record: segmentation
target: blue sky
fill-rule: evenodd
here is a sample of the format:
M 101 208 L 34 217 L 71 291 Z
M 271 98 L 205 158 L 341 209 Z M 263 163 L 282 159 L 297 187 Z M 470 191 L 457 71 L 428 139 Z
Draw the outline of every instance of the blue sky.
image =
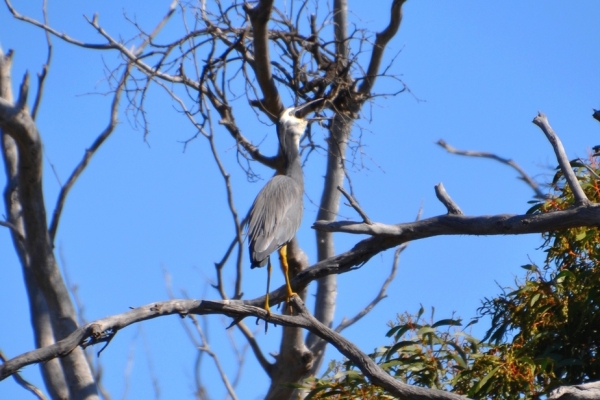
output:
M 435 197 L 433 186 L 440 182 L 468 216 L 525 212 L 534 193 L 509 168 L 492 161 L 452 156 L 434 144 L 439 138 L 460 149 L 488 151 L 513 159 L 541 182 L 546 181 L 556 163 L 551 146 L 532 121 L 539 110 L 545 112 L 571 158 L 587 157 L 590 147 L 600 143 L 598 122 L 591 118 L 592 108 L 600 108 L 600 54 L 596 51 L 600 28 L 600 4 L 592 1 L 565 3 L 556 1 L 462 2 L 408 1 L 401 30 L 388 47 L 385 64 L 398 53 L 390 72 L 398 75 L 413 93 L 376 98 L 356 123 L 355 136 L 362 135 L 364 168 L 350 168 L 355 195 L 372 220 L 385 223 L 412 222 L 421 206 L 424 218 L 446 213 Z M 119 127 L 95 156 L 67 199 L 56 242 L 61 265 L 77 288 L 88 321 L 123 312 L 132 307 L 167 299 L 165 270 L 176 295 L 213 299 L 214 262 L 219 260 L 232 238 L 232 222 L 225 205 L 225 190 L 205 140 L 192 141 L 184 153 L 181 142 L 195 134 L 190 124 L 174 111 L 173 104 L 158 86 L 149 92 L 148 110 L 151 132 L 146 141 L 121 112 Z M 366 353 L 387 342 L 384 334 L 397 313 L 435 306 L 439 319 L 455 313 L 468 321 L 484 297 L 498 293 L 498 285 L 511 285 L 522 273 L 521 264 L 544 261 L 539 234 L 516 237 L 438 237 L 411 243 L 401 257 L 398 276 L 377 308 L 359 323 L 343 332 Z M 53 209 L 60 186 L 50 164 L 63 184 L 87 148 L 108 123 L 109 98 L 95 93 L 105 91 L 103 63 L 114 66 L 117 54 L 78 49 L 53 38 L 54 55 L 37 124 L 44 140 L 46 159 L 44 185 L 48 213 Z M 105 369 L 105 384 L 115 398 L 152 398 L 151 373 L 157 376 L 162 398 L 192 398 L 195 350 L 175 316 L 132 326 L 120 332 L 100 357 Z M 115 36 L 129 37 L 134 31 L 123 18 L 124 12 L 149 29 L 168 9 L 169 2 L 149 8 L 140 2 L 49 2 L 50 25 L 84 41 L 103 42 L 83 17 L 98 12 L 101 25 Z M 33 348 L 22 277 L 7 229 L 0 229 L 0 303 L 11 307 L 0 307 L 0 347 L 10 358 Z M 13 87 L 15 91 L 25 71 L 36 74 L 47 56 L 43 32 L 11 17 L 5 7 L 0 7 L 0 44 L 4 50 L 14 49 Z M 336 323 L 355 314 L 373 298 L 391 267 L 393 251 L 376 256 L 359 270 L 339 277 Z M 306 181 L 305 216 L 298 237 L 312 264 L 316 261 L 313 223 L 324 172 L 324 154 L 313 155 L 304 171 Z M 227 133 L 221 132 L 216 142 L 233 183 L 237 210 L 244 215 L 265 180 L 250 184 L 237 165 L 233 144 Z M 204 320 L 211 348 L 216 351 L 230 376 L 235 375 L 237 362 L 226 330 L 227 318 L 212 316 Z M 367 2 L 349 1 L 356 27 L 379 30 L 387 23 L 388 1 Z M 248 351 L 237 395 L 244 399 L 260 399 L 267 391 L 268 380 Z M 250 112 L 237 115 L 245 135 L 271 155 L 277 146 L 273 127 L 257 124 Z M 245 269 L 244 291 L 247 298 L 263 295 L 266 272 Z M 201 374 L 213 399 L 225 397 L 212 361 L 205 356 Z M 280 328 L 270 328 L 266 337 L 253 321 L 246 321 L 256 329 L 265 354 L 278 351 Z M 27 398 L 27 394 L 10 379 L 0 382 L 0 399 Z M 14 5 L 21 13 L 40 18 L 41 4 L 15 0 Z M 344 252 L 362 237 L 336 233 L 336 252 Z M 175 16 L 159 39 L 171 38 L 181 31 Z M 24 377 L 41 386 L 38 367 L 30 366 L 22 371 Z M 375 92 L 390 92 L 399 86 L 391 79 L 377 82 Z M 352 209 L 341 205 L 340 218 L 359 219 Z M 230 332 L 240 351 L 246 345 L 237 332 Z M 272 174 L 266 168 L 255 167 L 264 179 Z M 486 328 L 482 322 L 473 329 L 478 335 Z M 272 284 L 283 284 L 283 277 L 277 273 Z M 325 360 L 341 357 L 330 349 Z M 235 277 L 229 269 L 226 282 Z M 324 132 L 313 132 L 321 141 Z

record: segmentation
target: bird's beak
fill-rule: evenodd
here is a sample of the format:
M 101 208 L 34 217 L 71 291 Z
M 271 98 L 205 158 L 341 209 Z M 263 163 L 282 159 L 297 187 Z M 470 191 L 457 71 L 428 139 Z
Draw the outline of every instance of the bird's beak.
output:
M 292 115 L 297 118 L 304 118 L 307 113 L 308 115 L 308 112 L 303 113 L 302 111 L 315 103 L 324 101 L 324 99 L 322 98 L 317 98 L 319 99 L 315 99 L 297 107 L 292 110 L 291 115 Z M 311 121 L 311 119 L 307 119 L 307 121 Z

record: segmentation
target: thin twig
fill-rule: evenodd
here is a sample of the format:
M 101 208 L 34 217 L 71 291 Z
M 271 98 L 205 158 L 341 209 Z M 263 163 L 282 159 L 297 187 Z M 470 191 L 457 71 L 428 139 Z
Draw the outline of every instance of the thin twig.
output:
M 535 192 L 535 198 L 542 200 L 546 199 L 547 195 L 542 192 L 539 187 L 539 184 L 532 178 L 515 162 L 513 160 L 504 158 L 492 153 L 479 151 L 463 150 L 459 150 L 448 144 L 442 139 L 435 143 L 437 144 L 445 149 L 450 153 L 465 156 L 487 158 L 495 160 L 514 168 L 520 175 L 520 179 L 526 182 Z
M 364 223 L 365 223 L 371 226 L 372 222 L 368 216 L 361 208 L 358 203 L 342 186 L 338 186 L 337 188 L 346 198 L 349 202 L 351 207 L 355 209 L 359 215 L 363 218 Z
M 21 233 L 21 232 L 18 227 L 11 223 L 6 221 L 1 221 L 0 219 L 0 226 L 4 226 L 12 230 L 16 237 L 19 241 L 23 242 L 25 238 L 23 236 Z
M 600 175 L 599 175 L 595 172 L 593 168 L 592 168 L 588 165 L 580 158 L 578 158 L 578 162 L 579 160 L 583 166 L 598 180 L 600 180 Z
M 118 120 L 118 112 L 120 99 L 130 72 L 132 64 L 128 64 L 125 69 L 114 95 L 111 107 L 109 123 L 102 133 L 98 136 L 89 149 L 86 150 L 83 158 L 74 170 L 63 187 L 61 188 L 53 214 L 49 230 L 51 241 L 54 241 L 59 222 L 66 198 L 70 190 L 78 178 L 87 166 L 92 157 L 95 153 L 111 134 L 117 126 Z
M 369 65 L 363 81 L 359 87 L 359 93 L 368 94 L 372 89 L 379 71 L 385 48 L 389 41 L 395 36 L 399 29 L 402 21 L 402 7 L 405 1 L 406 0 L 394 0 L 391 7 L 389 24 L 383 31 L 376 33 L 376 40 L 373 49 Z
M 52 50 L 53 48 L 51 40 L 51 36 L 49 32 L 45 30 L 48 51 L 46 63 L 42 66 L 42 72 L 38 74 L 38 91 L 35 98 L 34 103 L 31 114 L 33 120 L 35 120 L 38 112 L 43 92 L 44 85 L 50 65 L 52 57 Z M 47 0 L 43 0 L 43 13 L 44 21 L 45 25 L 48 25 Z
M 335 329 L 336 332 L 341 333 L 345 329 L 357 322 L 370 312 L 380 301 L 387 297 L 387 289 L 396 276 L 398 268 L 400 254 L 408 247 L 408 243 L 404 243 L 397 248 L 395 252 L 391 271 L 381 287 L 379 292 L 375 298 L 362 310 L 353 317 L 349 319 L 344 318 L 340 324 Z

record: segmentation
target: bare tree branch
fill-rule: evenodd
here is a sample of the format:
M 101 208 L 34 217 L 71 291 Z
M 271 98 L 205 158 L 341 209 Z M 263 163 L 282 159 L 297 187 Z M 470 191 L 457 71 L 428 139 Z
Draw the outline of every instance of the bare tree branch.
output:
M 26 380 L 16 371 L 12 376 L 19 385 L 33 394 L 37 398 L 41 400 L 46 400 L 46 397 L 41 390 Z M 0 349 L 0 360 L 4 363 L 8 360 L 4 353 Z
M 272 75 L 270 54 L 269 50 L 268 25 L 273 7 L 273 0 L 260 0 L 256 6 L 251 8 L 247 3 L 244 3 L 244 8 L 250 18 L 253 30 L 254 58 L 255 63 L 254 70 L 258 82 L 261 88 L 264 97 L 261 101 L 263 107 L 272 122 L 277 122 L 284 108 Z
M 408 243 L 404 243 L 397 248 L 394 255 L 394 259 L 392 265 L 392 270 L 382 285 L 378 294 L 367 306 L 353 317 L 349 319 L 344 318 L 340 324 L 335 328 L 335 332 L 340 333 L 345 329 L 357 322 L 370 312 L 380 301 L 387 297 L 387 289 L 392 281 L 394 280 L 397 273 L 400 254 L 408 247 Z
M 177 300 L 173 300 L 155 303 L 140 307 L 121 314 L 108 317 L 90 323 L 78 329 L 66 338 L 52 345 L 23 354 L 12 359 L 0 366 L 0 380 L 4 379 L 25 366 L 49 360 L 56 357 L 65 356 L 79 346 L 87 346 L 111 340 L 118 331 L 132 324 L 167 315 L 179 315 L 183 317 L 189 314 L 205 315 L 210 314 L 222 314 L 234 318 L 257 317 L 279 325 L 308 329 L 333 345 L 345 356 L 355 363 L 372 382 L 402 399 L 447 399 L 451 400 L 464 399 L 464 397 L 439 390 L 413 387 L 393 378 L 386 373 L 370 358 L 349 341 L 314 318 L 306 308 L 298 296 L 293 296 L 291 302 L 298 314 L 294 316 L 271 313 L 270 315 L 262 308 L 243 304 L 239 301 Z
M 131 64 L 128 64 L 116 89 L 111 106 L 109 122 L 107 126 L 86 151 L 83 158 L 74 170 L 68 180 L 61 188 L 53 214 L 49 229 L 50 238 L 53 243 L 54 240 L 66 198 L 74 184 L 89 163 L 94 154 L 112 133 L 118 124 L 118 115 L 120 99 L 131 69 Z
M 51 344 L 55 341 L 47 303 L 39 287 L 35 282 L 25 239 L 25 229 L 23 219 L 23 210 L 19 194 L 18 185 L 19 159 L 17 145 L 14 139 L 2 130 L 2 152 L 6 176 L 6 186 L 4 190 L 4 198 L 7 217 L 19 232 L 11 231 L 14 246 L 21 265 L 30 306 L 31 319 L 36 347 L 41 347 Z M 41 365 L 42 376 L 51 398 L 68 398 L 69 394 L 61 363 L 55 359 Z M 11 104 L 13 100 L 11 77 L 12 50 L 5 57 L 0 48 L 0 96 Z
M 500 157 L 495 154 L 487 152 L 458 150 L 447 143 L 442 139 L 435 143 L 442 147 L 452 154 L 474 157 L 490 158 L 512 167 L 520 174 L 520 178 L 528 184 L 535 192 L 535 197 L 542 200 L 548 197 L 541 191 L 538 183 L 525 172 L 517 163 L 512 160 Z
M 547 400 L 594 400 L 600 398 L 600 381 L 596 381 L 579 385 L 565 386 L 560 387 L 552 391 L 549 396 Z
M 35 121 L 43 93 L 44 84 L 49 68 L 52 57 L 52 44 L 50 34 L 48 31 L 45 31 L 46 35 L 47 46 L 48 50 L 46 63 L 42 66 L 42 72 L 38 74 L 38 90 L 35 98 L 34 105 L 32 109 L 32 117 Z M 47 0 L 43 0 L 43 8 L 44 24 L 48 26 Z
M 228 377 L 223 368 L 220 361 L 219 357 L 212 351 L 204 333 L 199 324 L 198 321 L 194 315 L 189 315 L 195 327 L 197 332 L 201 339 L 201 343 L 196 346 L 198 350 L 205 353 L 209 355 L 213 360 L 225 387 L 228 393 L 233 400 L 237 400 L 237 396 L 234 389 L 231 384 Z
M 450 197 L 447 193 L 442 183 L 435 186 L 435 192 L 437 197 L 444 205 L 448 209 L 448 214 L 455 215 L 465 215 L 460 208 Z
M 13 139 L 16 145 L 18 164 L 17 184 L 19 201 L 22 212 L 24 230 L 26 258 L 24 266 L 30 265 L 35 283 L 43 294 L 49 313 L 54 339 L 63 339 L 77 328 L 76 314 L 54 256 L 48 233 L 42 185 L 42 145 L 40 135 L 27 107 L 28 79 L 27 74 L 21 85 L 18 99 L 15 104 L 0 97 L 0 128 Z M 71 398 L 93 397 L 97 395 L 91 372 L 82 351 L 77 350 L 60 360 L 70 391 Z
M 376 40 L 374 44 L 370 61 L 367 71 L 363 81 L 358 89 L 359 92 L 365 94 L 369 94 L 373 88 L 377 75 L 379 74 L 380 66 L 385 48 L 388 42 L 395 36 L 399 29 L 402 19 L 402 7 L 406 0 L 394 0 L 390 12 L 390 23 L 383 31 L 376 34 Z
M 591 204 L 580 185 L 567 157 L 563 146 L 560 140 L 551 127 L 545 114 L 539 112 L 537 116 L 534 118 L 533 123 L 539 127 L 544 133 L 550 142 L 555 152 L 557 160 L 568 184 L 571 189 L 576 200 L 576 205 L 587 205 Z
M 19 241 L 23 241 L 25 239 L 24 238 L 20 230 L 17 226 L 12 223 L 4 221 L 0 221 L 0 226 L 4 226 L 12 230 L 13 233 L 15 234 Z
M 339 186 L 338 185 L 338 190 L 344 195 L 349 202 L 351 207 L 355 209 L 359 215 L 363 218 L 363 222 L 367 224 L 372 224 L 372 222 L 368 216 L 361 208 L 358 203 L 343 187 Z
M 240 321 L 237 325 L 238 328 L 242 333 L 246 339 L 256 358 L 259 363 L 270 378 L 272 375 L 273 364 L 269 362 L 263 353 L 254 335 L 243 321 Z
M 7 6 L 13 17 L 17 19 L 31 24 L 38 27 L 67 42 L 75 45 L 81 47 L 93 49 L 104 50 L 114 49 L 114 47 L 110 45 L 104 44 L 95 44 L 85 43 L 78 40 L 74 39 L 63 33 L 58 32 L 45 24 L 38 21 L 29 17 L 22 15 L 16 11 L 9 0 L 4 0 Z

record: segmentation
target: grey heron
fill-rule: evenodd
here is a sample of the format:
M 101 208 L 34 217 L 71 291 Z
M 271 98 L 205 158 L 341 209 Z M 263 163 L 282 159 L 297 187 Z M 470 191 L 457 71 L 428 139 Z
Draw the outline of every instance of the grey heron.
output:
M 301 108 L 287 108 L 281 115 L 277 124 L 277 132 L 281 150 L 284 160 L 283 174 L 277 175 L 270 179 L 257 196 L 251 208 L 248 229 L 248 239 L 251 264 L 251 268 L 268 266 L 267 292 L 265 303 L 265 309 L 270 315 L 269 298 L 269 290 L 271 269 L 270 254 L 279 249 L 282 270 L 285 276 L 288 302 L 294 294 L 291 287 L 288 274 L 287 245 L 293 238 L 300 226 L 303 212 L 303 203 L 304 181 L 299 155 L 299 141 L 307 126 L 308 121 L 303 118 L 298 118 L 295 113 Z

